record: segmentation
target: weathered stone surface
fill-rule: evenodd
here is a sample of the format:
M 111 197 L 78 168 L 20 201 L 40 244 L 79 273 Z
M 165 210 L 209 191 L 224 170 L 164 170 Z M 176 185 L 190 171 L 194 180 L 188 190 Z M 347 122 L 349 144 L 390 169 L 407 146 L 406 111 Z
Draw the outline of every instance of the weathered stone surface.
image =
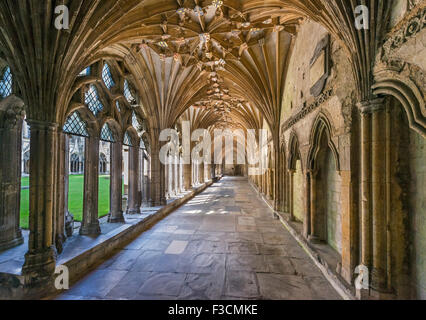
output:
M 200 212 L 187 217 L 185 212 L 192 206 L 191 202 L 176 211 L 125 247 L 117 251 L 113 257 L 99 266 L 97 270 L 74 286 L 58 299 L 191 299 L 300 299 L 304 298 L 323 299 L 338 296 L 300 246 L 274 218 L 265 208 L 261 214 L 261 219 L 251 219 L 243 221 L 259 221 L 264 227 L 276 230 L 268 236 L 260 233 L 229 231 L 229 225 L 235 226 L 237 223 L 233 216 L 228 216 L 222 224 L 217 218 L 212 219 L 208 212 Z M 235 196 L 251 195 L 249 200 L 253 207 L 263 207 L 263 203 L 256 196 L 245 180 L 235 179 L 224 179 L 221 184 L 234 191 Z M 181 217 L 189 227 L 188 240 L 181 240 L 176 223 Z M 101 278 L 109 272 L 113 273 L 107 279 L 111 279 L 111 285 L 105 283 Z M 206 231 L 201 229 L 208 229 L 211 221 L 215 231 Z M 98 284 L 98 289 L 92 288 L 85 293 L 84 289 Z M 208 191 L 220 199 L 220 193 Z M 204 198 L 202 194 L 194 199 L 194 202 Z M 312 278 L 312 284 L 307 283 L 306 277 Z

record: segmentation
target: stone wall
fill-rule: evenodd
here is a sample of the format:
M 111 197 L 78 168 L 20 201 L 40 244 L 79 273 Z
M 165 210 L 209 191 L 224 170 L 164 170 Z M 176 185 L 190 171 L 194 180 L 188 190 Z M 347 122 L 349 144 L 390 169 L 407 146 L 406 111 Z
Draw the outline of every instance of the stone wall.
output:
M 294 210 L 293 214 L 297 221 L 303 222 L 304 218 L 304 184 L 302 168 L 301 162 L 299 159 L 296 163 L 296 170 L 294 174 L 294 179 L 293 204 L 293 210 Z
M 305 21 L 300 27 L 298 36 L 290 62 L 283 99 L 283 104 L 281 116 L 281 135 L 284 139 L 286 145 L 289 145 L 290 135 L 293 130 L 296 134 L 300 145 L 303 167 L 305 167 L 306 159 L 309 148 L 313 123 L 320 113 L 324 113 L 332 125 L 332 140 L 336 146 L 343 149 L 347 140 L 346 136 L 352 123 L 352 112 L 356 104 L 355 93 L 355 84 L 349 59 L 346 52 L 335 39 L 330 38 L 330 53 L 331 59 L 330 74 L 325 87 L 323 93 L 331 90 L 331 94 L 311 112 L 307 114 L 299 121 L 289 128 L 285 126 L 289 118 L 297 116 L 303 109 L 315 102 L 317 98 L 313 97 L 310 91 L 311 87 L 310 74 L 310 61 L 319 42 L 327 36 L 327 31 L 320 25 L 311 21 Z M 350 160 L 343 151 L 340 155 L 343 167 L 350 169 Z
M 410 152 L 411 184 L 410 192 L 411 226 L 410 230 L 412 246 L 411 263 L 411 270 L 413 286 L 418 299 L 426 299 L 426 139 L 411 130 L 410 141 Z
M 327 243 L 339 253 L 341 254 L 342 250 L 342 238 L 341 193 L 341 179 L 336 169 L 335 160 L 330 150 L 327 153 L 325 167 L 326 177 L 326 198 L 323 200 L 326 202 L 325 209 L 326 207 L 327 230 Z

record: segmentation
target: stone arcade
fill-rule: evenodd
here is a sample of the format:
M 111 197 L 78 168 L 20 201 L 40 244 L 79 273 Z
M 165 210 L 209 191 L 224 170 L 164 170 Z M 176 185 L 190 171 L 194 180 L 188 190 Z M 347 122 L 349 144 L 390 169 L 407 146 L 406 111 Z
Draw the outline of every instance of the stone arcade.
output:
M 53 0 L 29 0 L 27 9 L 19 1 L 5 0 L 0 1 L 0 298 L 135 299 L 223 299 L 236 298 L 283 299 L 426 299 L 426 80 L 426 1 L 422 0 L 205 0 L 122 0 L 112 1 L 74 0 L 69 2 L 69 29 L 55 29 L 55 8 L 64 2 Z M 249 175 L 251 165 L 225 163 L 226 153 L 236 154 L 239 139 L 235 136 L 234 150 L 224 150 L 222 164 L 183 158 L 195 144 L 183 145 L 183 122 L 189 122 L 191 131 L 206 129 L 212 135 L 215 129 L 239 130 L 245 135 L 267 129 L 267 143 L 260 146 L 264 175 Z M 75 197 L 71 190 L 73 175 L 83 176 L 81 219 L 72 220 L 68 206 Z M 179 142 L 165 164 L 160 161 L 160 149 L 171 141 L 160 142 L 160 131 L 171 127 L 179 132 Z M 70 291 L 55 292 L 55 267 L 62 265 L 70 269 Z M 370 280 L 366 289 L 355 288 L 356 267 L 366 266 Z M 359 5 L 368 7 L 368 28 L 357 28 L 356 19 Z M 99 217 L 101 199 L 108 199 L 108 216 Z M 101 175 L 108 176 L 108 192 L 101 188 Z M 23 207 L 27 196 L 27 214 Z

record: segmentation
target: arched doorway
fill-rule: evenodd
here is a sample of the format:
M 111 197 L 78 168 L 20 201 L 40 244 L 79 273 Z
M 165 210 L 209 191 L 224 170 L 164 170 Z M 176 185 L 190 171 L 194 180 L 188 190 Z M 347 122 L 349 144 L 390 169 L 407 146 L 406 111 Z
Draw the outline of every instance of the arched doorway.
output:
M 290 138 L 289 165 L 289 188 L 290 214 L 292 219 L 300 222 L 304 222 L 304 179 L 301 159 L 298 140 L 294 132 Z
M 314 129 L 311 138 L 312 144 L 308 159 L 311 172 L 310 191 L 311 213 L 311 227 L 310 240 L 314 243 L 326 243 L 332 248 L 341 256 L 342 252 L 342 226 L 341 203 L 341 178 L 339 172 L 339 163 L 337 150 L 331 140 L 331 126 L 325 116 L 320 115 L 314 125 Z
M 340 254 L 342 250 L 342 232 L 341 209 L 340 201 L 341 185 L 341 180 L 337 170 L 333 154 L 331 150 L 328 146 L 328 143 L 325 134 L 321 141 L 321 149 L 318 155 L 318 168 L 316 180 L 316 188 L 317 192 L 316 203 L 316 211 L 317 217 L 315 220 L 315 229 L 320 240 L 324 241 L 328 244 Z
M 387 179 L 390 183 L 387 188 L 390 195 L 390 214 L 388 223 L 391 233 L 390 238 L 391 242 L 390 246 L 391 250 L 388 255 L 388 263 L 391 267 L 391 272 L 388 272 L 388 282 L 391 286 L 390 291 L 394 291 L 399 298 L 408 299 L 426 299 L 426 218 L 425 203 L 426 193 L 425 189 L 426 177 L 426 138 L 414 130 L 410 129 L 407 115 L 399 101 L 392 97 L 388 97 L 387 111 L 389 127 L 387 131 L 389 140 L 388 161 L 398 165 L 388 167 Z

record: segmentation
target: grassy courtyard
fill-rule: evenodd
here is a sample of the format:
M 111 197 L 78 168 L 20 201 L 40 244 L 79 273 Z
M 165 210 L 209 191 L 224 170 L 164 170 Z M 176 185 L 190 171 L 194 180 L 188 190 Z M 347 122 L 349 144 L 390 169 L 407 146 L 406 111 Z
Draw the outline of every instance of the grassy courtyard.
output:
M 76 221 L 81 221 L 83 209 L 83 197 L 84 175 L 71 175 L 69 178 L 69 198 L 68 205 L 69 211 L 73 214 Z M 99 217 L 103 217 L 109 213 L 110 197 L 109 198 L 110 180 L 110 176 L 99 176 L 99 201 L 98 205 L 99 211 Z M 29 189 L 21 190 L 20 220 L 20 226 L 26 230 L 29 226 Z M 29 178 L 27 177 L 21 179 L 22 186 L 29 186 Z

